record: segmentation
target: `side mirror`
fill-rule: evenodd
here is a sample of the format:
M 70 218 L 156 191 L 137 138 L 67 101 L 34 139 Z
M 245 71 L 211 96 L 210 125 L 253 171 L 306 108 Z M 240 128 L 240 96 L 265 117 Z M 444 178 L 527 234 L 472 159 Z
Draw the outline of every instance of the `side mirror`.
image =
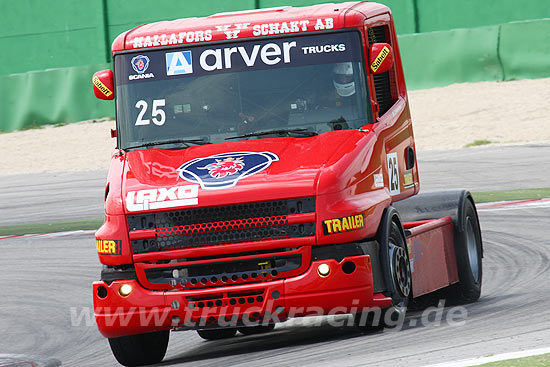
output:
M 389 70 L 393 63 L 393 53 L 392 48 L 389 44 L 385 43 L 375 43 L 371 45 L 370 50 L 369 60 L 370 66 L 370 71 L 374 74 L 380 74 L 385 72 Z
M 93 90 L 96 97 L 103 100 L 114 100 L 113 84 L 114 86 L 113 77 L 113 72 L 108 69 L 97 72 L 93 75 L 92 81 L 93 85 Z

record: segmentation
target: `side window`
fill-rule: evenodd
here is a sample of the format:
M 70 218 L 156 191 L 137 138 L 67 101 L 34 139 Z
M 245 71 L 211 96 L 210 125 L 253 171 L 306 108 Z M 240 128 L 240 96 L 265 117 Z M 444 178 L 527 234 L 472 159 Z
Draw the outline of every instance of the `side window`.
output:
M 381 116 L 390 109 L 397 100 L 398 96 L 394 66 L 390 70 L 384 73 L 373 76 L 377 102 L 380 108 L 379 115 Z M 371 27 L 368 28 L 368 35 L 369 45 L 376 43 L 387 43 L 392 44 L 389 34 L 389 30 L 387 25 Z

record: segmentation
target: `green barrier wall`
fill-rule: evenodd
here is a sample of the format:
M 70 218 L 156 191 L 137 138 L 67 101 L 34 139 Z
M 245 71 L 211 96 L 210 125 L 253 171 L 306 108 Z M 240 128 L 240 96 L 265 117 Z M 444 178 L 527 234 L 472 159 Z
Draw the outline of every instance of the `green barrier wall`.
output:
M 473 82 L 491 80 L 503 80 L 503 75 L 498 53 L 499 26 L 465 29 L 399 36 L 399 43 L 407 85 L 409 89 L 420 89 L 446 85 L 458 82 Z
M 501 26 L 500 40 L 500 55 L 503 66 L 504 79 L 508 80 L 530 78 L 541 78 L 550 76 L 550 19 L 528 22 L 520 22 L 505 24 Z
M 427 32 L 460 28 L 467 28 L 478 27 L 488 25 L 494 25 L 516 21 L 541 19 L 550 17 L 550 0 L 411 0 L 416 2 L 418 13 L 418 27 L 417 32 Z
M 66 122 L 75 122 L 93 118 L 108 117 L 114 117 L 114 103 L 110 101 L 102 101 L 94 97 L 91 87 L 91 78 L 95 71 L 110 67 L 109 63 L 84 66 L 25 73 L 0 77 L 1 92 L 0 99 L 1 103 L 0 114 L 0 130 L 7 131 L 16 130 L 29 125 Z
M 62 0 L 51 1 L 29 0 L 0 0 L 0 46 L 4 55 L 0 75 L 4 75 L 51 68 L 57 68 L 92 64 L 105 62 L 105 39 L 102 34 L 102 14 L 101 1 L 84 1 Z
M 410 89 L 430 88 L 455 83 L 485 81 L 498 81 L 531 78 L 550 78 L 550 18 L 532 21 L 514 22 L 496 26 L 464 29 L 398 36 L 407 86 Z

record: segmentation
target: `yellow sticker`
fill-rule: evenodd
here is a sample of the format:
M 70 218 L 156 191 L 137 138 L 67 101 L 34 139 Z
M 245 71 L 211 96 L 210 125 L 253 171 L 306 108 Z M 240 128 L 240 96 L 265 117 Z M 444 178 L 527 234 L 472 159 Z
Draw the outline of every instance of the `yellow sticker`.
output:
M 365 226 L 363 214 L 359 214 L 341 218 L 331 219 L 323 221 L 323 230 L 325 235 L 334 234 L 350 231 L 362 228 Z
M 97 250 L 98 253 L 104 255 L 120 255 L 121 251 L 121 241 L 119 240 L 96 240 L 96 244 Z
M 268 260 L 260 263 L 258 263 L 259 268 L 264 271 L 263 271 L 261 272 L 262 276 L 267 277 L 267 276 L 269 273 L 270 272 L 264 270 L 266 270 L 272 268 L 271 261 L 272 260 Z M 263 281 L 267 281 L 267 278 L 266 280 Z
M 386 46 L 385 45 L 371 65 L 371 68 L 373 72 L 376 72 L 379 68 L 383 62 L 390 53 L 390 51 L 388 47 Z
M 106 97 L 110 97 L 113 93 L 97 76 L 94 76 L 93 79 L 93 83 Z

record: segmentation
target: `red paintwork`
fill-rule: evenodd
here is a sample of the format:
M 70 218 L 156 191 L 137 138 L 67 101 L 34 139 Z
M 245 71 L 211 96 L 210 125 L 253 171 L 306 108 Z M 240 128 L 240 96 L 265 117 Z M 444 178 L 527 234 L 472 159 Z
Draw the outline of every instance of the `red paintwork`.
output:
M 416 165 L 407 172 L 405 168 L 405 152 L 407 147 L 415 148 L 407 95 L 398 45 L 390 11 L 386 6 L 374 3 L 356 2 L 251 12 L 244 14 L 220 15 L 197 19 L 184 19 L 141 26 L 119 35 L 113 43 L 113 53 L 145 46 L 148 36 L 152 44 L 146 47 L 164 47 L 162 43 L 175 37 L 210 33 L 209 42 L 225 41 L 234 36 L 239 40 L 260 37 L 282 37 L 286 35 L 254 35 L 255 30 L 269 29 L 268 23 L 303 22 L 306 30 L 298 29 L 297 33 L 349 28 L 360 30 L 363 39 L 364 59 L 370 60 L 366 31 L 368 27 L 389 25 L 389 40 L 392 45 L 393 66 L 389 71 L 397 82 L 397 89 L 391 91 L 395 104 L 383 116 L 379 116 L 372 73 L 367 73 L 374 123 L 359 130 L 332 131 L 314 137 L 263 139 L 194 146 L 180 150 L 147 149 L 127 152 L 115 149 L 109 172 L 105 201 L 105 224 L 95 233 L 98 239 L 122 241 L 121 255 L 99 255 L 100 262 L 107 265 L 134 264 L 139 281 L 94 282 L 94 306 L 98 327 L 104 336 L 113 337 L 183 326 L 183 322 L 200 318 L 202 311 L 196 308 L 185 314 L 190 298 L 216 296 L 229 309 L 214 311 L 215 316 L 245 313 L 228 303 L 234 293 L 255 291 L 264 297 L 249 304 L 261 313 L 283 306 L 281 318 L 323 313 L 357 312 L 361 307 L 389 307 L 392 300 L 381 294 L 373 294 L 373 282 L 370 256 L 347 257 L 339 263 L 335 260 L 324 260 L 333 269 L 328 277 L 322 277 L 316 272 L 320 261 L 311 261 L 311 246 L 358 241 L 376 236 L 382 214 L 392 203 L 414 195 L 419 191 L 419 177 Z M 207 207 L 262 201 L 308 197 L 316 197 L 316 213 L 288 215 L 288 224 L 315 223 L 315 236 L 229 244 L 138 254 L 133 255 L 130 240 L 154 238 L 159 234 L 154 230 L 128 231 L 126 218 L 129 213 L 125 200 L 129 192 L 159 189 L 191 184 L 178 177 L 177 168 L 190 160 L 227 152 L 272 152 L 280 158 L 263 171 L 239 181 L 235 187 L 219 190 L 198 190 L 197 204 L 180 208 L 158 209 L 146 212 Z M 281 278 L 269 276 L 268 281 L 228 286 L 208 283 L 212 288 L 164 290 L 157 284 L 147 282 L 144 269 L 174 266 L 174 262 L 163 266 L 162 261 L 178 261 L 182 266 L 194 258 L 215 257 L 207 262 L 216 262 L 216 256 L 266 250 L 276 252 L 284 247 L 302 255 L 302 266 Z M 413 275 L 413 292 L 417 295 L 455 281 L 456 265 L 452 266 L 452 224 L 445 218 L 439 221 L 406 224 L 413 234 L 409 241 L 421 242 L 427 256 L 420 258 L 411 253 L 415 268 Z M 364 218 L 364 227 L 324 236 L 322 224 L 325 220 L 342 218 L 361 214 Z M 400 177 L 399 193 L 390 194 L 387 155 L 396 153 Z M 119 296 L 118 289 L 122 283 L 131 284 L 135 290 L 127 297 Z M 342 272 L 342 263 L 353 261 L 357 269 L 349 275 Z M 405 189 L 402 174 L 410 171 L 413 184 Z M 108 289 L 106 298 L 99 298 L 97 291 L 100 285 Z M 117 308 L 123 318 L 110 318 Z M 254 255 L 238 255 L 238 259 L 251 259 Z M 180 307 L 176 309 L 170 307 L 173 301 L 179 301 Z M 161 320 L 155 326 L 145 321 L 152 319 Z M 191 42 L 178 42 L 178 48 L 197 42 Z M 319 20 L 325 29 L 313 29 Z M 180 323 L 171 324 L 174 316 L 179 317 Z M 272 295 L 275 290 L 282 295 L 278 298 Z
M 411 264 L 413 287 L 413 296 L 417 297 L 441 288 L 459 281 L 457 267 L 455 252 L 453 244 L 453 223 L 451 217 L 448 216 L 440 219 L 429 221 L 410 229 L 412 235 L 407 238 L 407 245 L 409 249 L 409 256 Z
M 94 302 L 94 313 L 97 325 L 101 333 L 106 337 L 113 337 L 160 330 L 169 328 L 169 326 L 155 324 L 154 320 L 159 320 L 164 313 L 168 311 L 170 306 L 166 304 L 163 292 L 156 292 L 147 290 L 141 287 L 136 280 L 122 282 L 116 281 L 109 285 L 104 282 L 94 282 L 93 286 Z M 118 290 L 123 283 L 131 285 L 134 290 L 129 296 L 123 297 L 119 295 Z M 107 295 L 103 300 L 97 296 L 97 289 L 102 286 L 108 289 Z
M 331 166 L 343 164 L 342 159 L 354 149 L 356 142 L 365 137 L 364 133 L 356 131 L 352 134 L 348 131 L 334 131 L 310 138 L 284 138 L 249 140 L 197 146 L 178 151 L 154 149 L 131 151 L 126 154 L 127 163 L 123 175 L 126 179 L 123 186 L 123 198 L 128 192 L 150 188 L 168 187 L 190 183 L 179 178 L 176 169 L 184 163 L 196 158 L 201 158 L 220 153 L 246 151 L 255 152 L 269 151 L 278 155 L 280 160 L 274 163 L 266 170 L 240 181 L 237 186 L 229 190 L 199 190 L 199 206 L 226 205 L 246 201 L 253 202 L 277 198 L 304 197 L 344 190 L 346 182 L 331 176 Z M 324 166 L 327 170 L 319 171 Z M 294 157 L 301 157 L 297 161 Z
M 264 315 L 267 311 L 274 312 L 277 307 L 283 307 L 284 311 L 280 313 L 279 320 L 282 321 L 289 317 L 357 312 L 365 307 L 374 307 L 387 308 L 391 303 L 391 299 L 379 294 L 373 294 L 372 275 L 369 256 L 357 256 L 344 259 L 339 263 L 334 260 L 313 262 L 307 271 L 298 277 L 261 283 L 198 290 L 162 291 L 151 291 L 143 288 L 135 281 L 115 281 L 109 285 L 104 282 L 94 282 L 94 312 L 99 330 L 106 337 L 114 337 L 157 330 L 169 329 L 173 326 L 181 327 L 191 319 L 196 321 L 201 317 L 214 317 L 250 314 L 254 312 Z M 189 308 L 189 297 L 203 299 L 205 303 L 210 299 L 223 301 L 221 306 L 201 307 Z M 253 303 L 230 305 L 229 298 L 248 298 L 247 296 L 239 297 L 239 293 L 249 293 L 257 290 Z M 323 262 L 329 264 L 332 273 L 324 278 L 317 274 L 317 266 Z M 131 284 L 134 290 L 128 297 L 122 297 L 117 293 L 122 283 Z M 342 270 L 342 264 L 349 260 L 356 264 L 356 270 L 350 274 L 345 274 Z M 97 290 L 101 285 L 108 290 L 106 298 L 102 299 L 97 296 Z M 180 302 L 177 310 L 170 307 L 173 301 Z M 177 324 L 172 324 L 172 319 L 176 315 L 181 321 Z M 275 290 L 281 294 L 279 298 L 272 297 Z M 261 295 L 263 299 L 258 302 L 256 296 Z
M 122 181 L 122 177 L 119 169 L 124 166 L 125 161 L 119 150 L 115 150 L 112 155 L 112 159 L 107 180 L 107 185 L 105 191 L 105 222 L 96 233 L 96 239 L 114 239 L 122 241 L 122 250 L 121 255 L 108 255 L 98 254 L 101 263 L 107 265 L 111 265 L 128 264 L 132 263 L 132 252 L 129 240 L 126 217 L 123 211 L 121 196 Z
M 340 263 L 333 259 L 329 260 L 313 262 L 308 272 L 298 277 L 292 278 L 285 281 L 285 306 L 289 309 L 304 309 L 304 312 L 296 312 L 296 316 L 303 316 L 314 313 L 321 314 L 350 313 L 353 306 L 359 311 L 364 307 L 376 307 L 385 308 L 391 306 L 391 299 L 386 297 L 375 299 L 373 293 L 372 269 L 369 256 L 356 256 L 343 259 Z M 331 273 L 325 278 L 320 277 L 316 271 L 320 263 L 327 263 L 331 269 Z M 352 261 L 356 266 L 355 272 L 346 275 L 342 270 L 342 265 L 347 261 Z M 320 307 L 323 313 L 318 312 Z
M 403 223 L 403 228 L 406 229 L 410 229 L 424 224 L 432 222 L 434 220 L 423 220 L 421 221 L 407 222 Z

